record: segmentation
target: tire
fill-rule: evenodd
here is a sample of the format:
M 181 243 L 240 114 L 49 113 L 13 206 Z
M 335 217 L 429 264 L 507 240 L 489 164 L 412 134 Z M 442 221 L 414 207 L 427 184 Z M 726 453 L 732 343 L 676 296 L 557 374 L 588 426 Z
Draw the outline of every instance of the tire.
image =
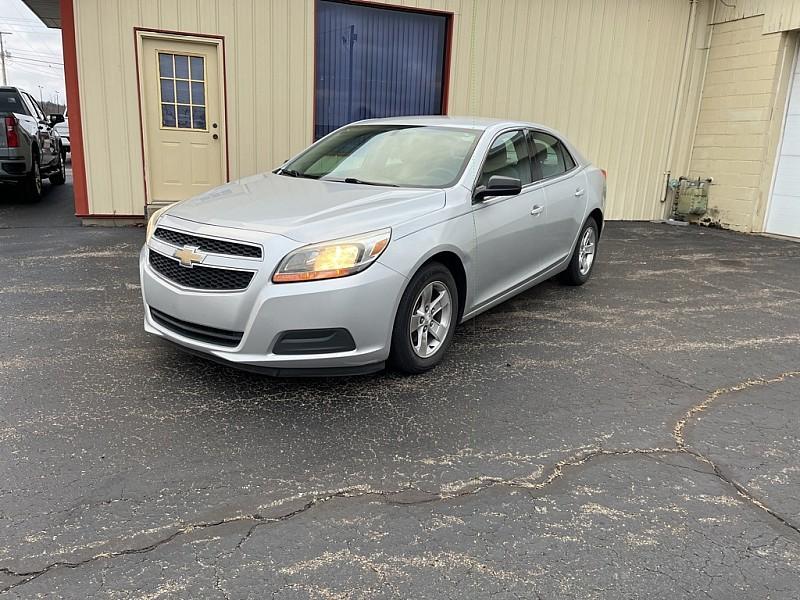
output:
M 54 185 L 63 185 L 66 180 L 66 176 L 64 154 L 61 152 L 58 153 L 59 159 L 59 163 L 56 171 L 52 173 L 49 177 L 49 181 Z
M 409 374 L 417 374 L 430 370 L 440 363 L 452 342 L 459 315 L 459 298 L 456 284 L 452 274 L 445 266 L 436 261 L 423 266 L 412 278 L 401 299 L 394 322 L 389 363 L 395 370 Z M 427 306 L 423 292 L 430 292 Z M 417 311 L 421 308 L 424 315 L 416 316 Z M 425 311 L 424 306 L 432 307 L 433 310 Z M 412 332 L 412 318 L 416 323 Z M 440 331 L 439 336 L 433 334 L 436 330 Z M 436 305 L 437 298 L 441 298 Z
M 38 154 L 33 154 L 33 164 L 32 169 L 25 180 L 22 185 L 23 195 L 24 199 L 29 202 L 38 202 L 42 196 L 42 180 Z
M 578 240 L 568 267 L 561 275 L 561 281 L 567 285 L 578 286 L 585 284 L 590 277 L 596 261 L 599 237 L 598 234 L 598 226 L 593 217 L 589 217 L 584 224 L 580 234 Z M 590 248 L 592 253 L 586 253 Z

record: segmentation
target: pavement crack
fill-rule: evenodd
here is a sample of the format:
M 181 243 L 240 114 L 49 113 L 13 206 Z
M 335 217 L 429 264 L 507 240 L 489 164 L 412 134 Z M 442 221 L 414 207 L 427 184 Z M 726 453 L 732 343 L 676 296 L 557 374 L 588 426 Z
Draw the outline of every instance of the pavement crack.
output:
M 298 508 L 278 516 L 268 517 L 258 513 L 239 515 L 214 521 L 189 524 L 180 527 L 161 540 L 139 547 L 100 553 L 78 561 L 56 561 L 37 570 L 19 571 L 0 566 L 0 574 L 20 580 L 0 588 L 0 595 L 60 568 L 75 569 L 100 560 L 149 553 L 193 531 L 223 526 L 234 523 L 253 522 L 251 526 L 236 545 L 234 550 L 239 551 L 259 527 L 289 520 L 333 499 L 379 496 L 386 504 L 411 506 L 474 495 L 495 487 L 504 487 L 531 490 L 543 490 L 564 476 L 566 471 L 586 464 L 600 457 L 684 455 L 689 456 L 711 468 L 709 475 L 713 475 L 735 490 L 738 496 L 794 532 L 800 535 L 800 526 L 793 523 L 757 498 L 708 457 L 688 445 L 685 438 L 686 427 L 692 419 L 709 408 L 719 398 L 749 388 L 772 385 L 800 376 L 800 371 L 789 371 L 769 379 L 759 378 L 746 380 L 732 386 L 717 389 L 709 393 L 702 402 L 693 406 L 678 421 L 672 429 L 675 447 L 628 448 L 608 449 L 598 448 L 577 454 L 555 463 L 543 478 L 506 478 L 482 476 L 443 487 L 439 492 L 425 492 L 411 485 L 395 490 L 377 490 L 363 484 L 331 491 L 310 498 Z M 405 497 L 410 491 L 417 494 L 411 498 Z

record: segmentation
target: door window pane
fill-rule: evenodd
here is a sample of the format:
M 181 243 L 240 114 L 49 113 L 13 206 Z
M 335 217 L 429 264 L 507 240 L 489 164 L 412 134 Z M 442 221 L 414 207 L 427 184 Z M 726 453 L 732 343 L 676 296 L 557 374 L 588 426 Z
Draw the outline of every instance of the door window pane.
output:
M 190 57 L 191 71 L 191 79 L 199 81 L 204 81 L 204 57 L 195 56 Z
M 176 88 L 176 98 L 178 103 L 189 104 L 190 102 L 189 81 L 177 80 L 175 81 Z
M 161 98 L 162 102 L 174 102 L 175 99 L 174 94 L 174 80 L 170 79 L 161 79 Z
M 204 63 L 204 57 L 164 53 L 159 53 L 159 87 L 162 121 L 162 127 L 169 128 L 207 130 L 206 113 L 206 99 Z
M 175 77 L 181 79 L 189 79 L 188 56 L 182 55 L 175 55 Z
M 191 107 L 187 105 L 177 105 L 177 120 L 179 128 L 191 128 Z
M 448 16 L 325 0 L 317 0 L 317 25 L 315 61 L 315 111 L 314 138 L 319 138 L 346 124 L 360 119 L 393 116 L 443 114 L 444 71 L 448 24 Z
M 165 127 L 175 127 L 176 125 L 175 105 L 171 104 L 162 104 L 162 125 Z
M 531 141 L 533 174 L 536 181 L 560 175 L 574 168 L 575 163 L 571 156 L 562 143 L 555 137 L 542 132 L 531 132 L 530 137 Z
M 192 109 L 192 127 L 195 129 L 206 129 L 205 107 L 193 106 Z
M 161 77 L 168 77 L 170 78 L 174 76 L 173 65 L 173 54 L 159 53 L 159 71 Z
M 196 105 L 205 105 L 204 83 L 202 82 L 193 81 L 191 84 L 191 102 Z
M 524 185 L 531 183 L 530 161 L 527 141 L 524 132 L 520 130 L 500 134 L 492 144 L 488 152 L 477 185 L 486 185 L 491 177 L 495 175 L 517 178 Z

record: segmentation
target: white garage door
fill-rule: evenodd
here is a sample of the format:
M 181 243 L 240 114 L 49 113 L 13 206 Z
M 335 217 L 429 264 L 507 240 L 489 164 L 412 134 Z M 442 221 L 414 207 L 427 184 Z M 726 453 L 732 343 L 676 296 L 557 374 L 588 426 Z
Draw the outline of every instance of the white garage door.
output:
M 783 137 L 766 225 L 766 232 L 800 238 L 800 60 L 796 60 Z

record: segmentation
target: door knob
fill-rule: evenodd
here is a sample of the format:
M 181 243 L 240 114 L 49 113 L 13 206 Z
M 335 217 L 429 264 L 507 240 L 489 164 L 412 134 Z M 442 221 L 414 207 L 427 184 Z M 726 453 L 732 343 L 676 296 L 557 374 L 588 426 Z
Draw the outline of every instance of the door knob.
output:
M 534 216 L 539 216 L 544 211 L 544 207 L 538 205 L 534 205 L 532 209 L 530 214 Z
M 578 197 L 582 196 L 585 192 L 586 191 L 582 188 L 578 188 L 575 192 L 575 196 Z

